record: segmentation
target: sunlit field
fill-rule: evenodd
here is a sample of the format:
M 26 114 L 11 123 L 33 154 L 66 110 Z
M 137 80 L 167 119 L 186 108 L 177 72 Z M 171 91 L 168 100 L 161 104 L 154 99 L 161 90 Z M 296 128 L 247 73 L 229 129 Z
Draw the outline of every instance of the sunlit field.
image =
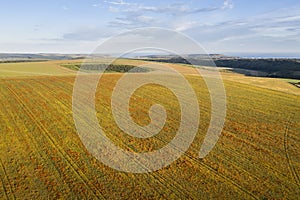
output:
M 300 195 L 300 134 L 300 102 L 299 89 L 284 80 L 249 77 L 227 72 L 222 73 L 227 97 L 227 116 L 222 134 L 217 144 L 204 160 L 197 157 L 210 121 L 211 111 L 209 92 L 203 79 L 195 74 L 195 69 L 184 65 L 168 64 L 182 73 L 192 86 L 197 96 L 200 109 L 200 122 L 197 135 L 188 151 L 176 161 L 169 166 L 154 172 L 141 174 L 134 174 L 121 172 L 104 165 L 90 154 L 82 143 L 76 131 L 72 113 L 72 95 L 76 72 L 61 65 L 78 63 L 82 61 L 75 60 L 71 61 L 53 61 L 33 63 L 20 63 L 0 64 L 0 145 L 1 158 L 0 175 L 0 199 L 7 199 L 113 199 L 212 199 L 216 198 L 227 199 L 297 199 Z M 167 88 L 152 84 L 139 88 L 132 96 L 130 102 L 130 113 L 136 123 L 142 125 L 150 123 L 148 112 L 151 105 L 158 103 L 164 106 L 167 112 L 167 121 L 160 133 L 148 139 L 138 139 L 125 134 L 115 123 L 111 109 L 111 95 L 117 81 L 122 77 L 123 73 L 105 73 L 99 83 L 96 100 L 97 117 L 107 136 L 117 145 L 128 151 L 137 152 L 153 151 L 167 144 L 173 137 L 178 128 L 181 114 L 176 96 Z M 137 65 L 145 64 L 145 61 L 126 60 L 119 59 L 116 64 Z M 133 82 L 141 74 L 131 74 Z

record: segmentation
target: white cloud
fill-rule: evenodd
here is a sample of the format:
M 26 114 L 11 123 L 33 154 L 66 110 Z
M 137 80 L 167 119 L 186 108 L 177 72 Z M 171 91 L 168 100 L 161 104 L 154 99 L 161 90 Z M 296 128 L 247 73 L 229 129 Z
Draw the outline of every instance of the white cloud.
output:
M 112 12 L 116 13 L 119 12 L 120 9 L 115 7 L 109 6 L 109 11 Z
M 101 7 L 103 5 L 100 3 L 96 3 L 98 4 L 94 4 L 91 6 L 96 7 Z
M 296 31 L 292 28 L 294 27 L 285 27 L 279 26 L 281 27 L 270 26 L 272 27 L 255 27 L 251 29 L 254 30 L 258 34 L 262 36 L 275 37 L 287 37 L 295 35 L 296 34 L 300 31 Z
M 229 0 L 224 0 L 223 4 L 222 9 L 232 9 L 234 6 L 233 2 Z
M 124 6 L 130 6 L 135 5 L 137 4 L 129 3 L 128 3 L 122 0 L 118 1 L 103 1 L 106 3 L 113 4 L 111 5 Z
M 62 9 L 65 10 L 69 10 L 70 8 L 66 6 L 62 6 Z
M 143 4 L 133 3 L 129 3 L 122 0 L 120 1 L 104 1 L 109 4 L 109 12 L 119 13 L 121 15 L 114 20 L 110 22 L 110 25 L 115 26 L 121 26 L 120 28 L 128 28 L 148 26 L 158 26 L 162 24 L 156 22 L 162 22 L 162 19 L 165 19 L 169 17 L 181 17 L 189 15 L 193 15 L 199 13 L 207 13 L 219 10 L 232 9 L 234 4 L 229 0 L 224 0 L 222 4 L 218 6 L 198 7 L 194 7 L 185 3 L 176 3 L 161 5 L 156 6 Z M 145 15 L 150 20 L 144 20 L 144 25 L 142 19 Z M 180 30 L 184 30 L 187 28 L 177 28 Z
M 127 29 L 143 27 L 147 26 L 164 27 L 183 32 L 193 38 L 204 46 L 210 51 L 219 52 L 280 51 L 289 51 L 300 52 L 300 8 L 284 8 L 256 16 L 246 18 L 232 19 L 228 20 L 227 13 L 223 11 L 233 9 L 234 6 L 232 0 L 225 0 L 217 6 L 196 7 L 188 4 L 178 3 L 155 5 L 128 2 L 124 0 L 119 1 L 115 0 L 102 2 L 102 6 L 106 6 L 115 17 L 109 23 L 108 29 L 100 28 L 96 28 L 80 29 L 63 34 L 60 39 L 52 42 L 69 42 L 73 41 L 84 42 L 97 42 Z M 143 35 L 139 40 L 143 41 L 145 37 L 149 37 L 149 43 L 163 36 L 155 35 L 149 33 L 149 36 Z M 169 36 L 164 36 L 167 41 Z
M 220 6 L 203 7 L 199 8 L 191 7 L 186 4 L 180 3 L 175 3 L 157 6 L 149 6 L 142 4 L 133 3 L 129 3 L 122 1 L 118 2 L 104 1 L 107 3 L 112 4 L 118 6 L 122 6 L 122 12 L 133 12 L 137 13 L 142 12 L 163 13 L 173 15 L 180 15 L 193 14 L 201 12 L 209 12 L 218 10 L 231 9 L 233 8 L 233 3 L 229 0 L 224 0 L 223 4 Z
M 174 27 L 176 31 L 185 31 L 194 27 L 198 25 L 198 23 L 194 21 L 187 21 L 189 22 L 176 23 Z
M 132 14 L 124 17 L 119 17 L 115 19 L 116 20 L 110 22 L 110 25 L 114 27 L 119 27 L 134 28 L 141 27 L 147 25 L 151 25 L 153 21 L 154 23 L 154 18 L 150 16 L 140 15 L 136 15 Z

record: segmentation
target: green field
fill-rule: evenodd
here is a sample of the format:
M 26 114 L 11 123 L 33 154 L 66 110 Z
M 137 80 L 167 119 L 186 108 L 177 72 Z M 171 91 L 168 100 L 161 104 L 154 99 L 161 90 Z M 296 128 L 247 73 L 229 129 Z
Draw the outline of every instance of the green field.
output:
M 195 69 L 181 65 L 169 64 L 174 68 L 183 73 L 195 91 L 199 102 L 201 117 L 198 133 L 189 150 L 176 161 L 169 166 L 152 173 L 136 174 L 126 173 L 111 169 L 93 157 L 83 145 L 76 131 L 72 113 L 72 94 L 76 72 L 61 66 L 64 64 L 80 63 L 80 61 L 52 61 L 36 63 L 20 63 L 0 64 L 0 130 L 1 134 L 0 159 L 0 199 L 152 199 L 297 199 L 300 195 L 300 102 L 299 89 L 283 80 L 248 77 L 231 73 L 222 73 L 227 95 L 227 116 L 223 132 L 217 144 L 207 157 L 199 160 L 198 153 L 209 124 L 211 107 L 209 94 L 203 79 L 195 75 Z M 132 97 L 130 108 L 131 114 L 136 123 L 146 125 L 149 121 L 148 110 L 155 102 L 165 106 L 168 116 L 165 126 L 159 134 L 149 139 L 137 139 L 127 135 L 118 128 L 112 116 L 110 99 L 114 86 L 123 73 L 106 73 L 99 85 L 100 90 L 96 93 L 96 105 L 98 121 L 103 127 L 108 137 L 117 145 L 129 151 L 143 152 L 161 148 L 172 139 L 179 125 L 180 117 L 179 105 L 174 94 L 167 89 L 157 85 L 148 85 L 137 90 Z M 145 61 L 119 60 L 116 64 L 137 65 Z M 131 74 L 134 81 L 139 74 Z

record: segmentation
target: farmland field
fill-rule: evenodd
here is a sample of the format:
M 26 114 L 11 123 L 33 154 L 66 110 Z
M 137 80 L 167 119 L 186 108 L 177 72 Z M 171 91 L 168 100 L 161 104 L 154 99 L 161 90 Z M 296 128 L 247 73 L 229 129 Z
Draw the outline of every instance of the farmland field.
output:
M 61 61 L 48 61 L 46 62 L 31 62 L 9 63 L 4 63 L 0 64 L 0 78 L 9 77 L 20 77 L 33 76 L 54 75 L 58 75 L 56 76 L 63 75 L 70 75 L 75 74 L 74 72 L 66 68 L 63 68 L 59 65 L 61 65 Z M 71 63 L 75 61 L 73 61 L 69 61 L 66 63 Z
M 120 199 L 210 199 L 214 198 L 229 199 L 297 199 L 300 195 L 300 102 L 299 89 L 283 80 L 248 77 L 231 73 L 222 73 L 227 97 L 227 116 L 222 134 L 217 144 L 207 157 L 199 160 L 198 153 L 209 125 L 211 105 L 209 93 L 203 79 L 195 75 L 195 69 L 183 65 L 169 64 L 174 68 L 184 74 L 197 95 L 200 109 L 200 120 L 199 129 L 195 139 L 187 152 L 171 165 L 155 172 L 140 174 L 134 174 L 117 171 L 101 163 L 88 152 L 77 134 L 72 113 L 72 95 L 76 72 L 60 66 L 80 61 L 53 61 L 41 63 L 20 63 L 0 64 L 0 131 L 1 135 L 0 158 L 0 199 Z M 147 85 L 137 90 L 132 97 L 130 103 L 131 114 L 136 123 L 146 125 L 149 121 L 148 110 L 155 102 L 165 106 L 168 116 L 165 126 L 160 133 L 150 139 L 138 139 L 128 136 L 119 129 L 112 116 L 110 98 L 115 84 L 123 73 L 108 73 L 103 75 L 96 94 L 96 106 L 98 120 L 108 137 L 117 145 L 129 151 L 143 152 L 161 148 L 172 139 L 179 125 L 180 117 L 179 105 L 174 94 L 167 89 L 157 85 Z M 145 61 L 119 60 L 117 64 L 138 65 Z M 132 73 L 132 80 L 141 75 Z

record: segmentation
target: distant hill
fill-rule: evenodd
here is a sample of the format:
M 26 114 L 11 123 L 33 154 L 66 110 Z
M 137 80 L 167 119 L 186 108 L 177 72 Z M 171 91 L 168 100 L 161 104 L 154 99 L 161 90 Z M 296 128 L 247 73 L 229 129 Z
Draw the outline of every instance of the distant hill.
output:
M 90 55 L 86 54 L 47 54 L 43 53 L 39 54 L 31 54 L 5 53 L 0 53 L 0 62 L 4 62 L 23 61 L 36 61 L 55 60 L 67 60 L 78 59 L 82 59 L 90 57 Z M 97 57 L 104 58 L 102 57 L 107 57 L 110 55 L 93 55 L 93 57 L 99 58 Z
M 203 54 L 193 54 L 191 55 L 184 55 L 185 58 L 173 55 L 165 56 L 149 56 L 140 59 L 151 61 L 162 62 L 175 63 L 190 64 L 204 66 L 214 66 L 228 68 L 235 72 L 244 74 L 250 76 L 266 77 L 287 78 L 296 79 L 300 79 L 300 59 L 273 58 L 275 59 L 251 58 L 228 57 L 221 54 L 201 55 Z

